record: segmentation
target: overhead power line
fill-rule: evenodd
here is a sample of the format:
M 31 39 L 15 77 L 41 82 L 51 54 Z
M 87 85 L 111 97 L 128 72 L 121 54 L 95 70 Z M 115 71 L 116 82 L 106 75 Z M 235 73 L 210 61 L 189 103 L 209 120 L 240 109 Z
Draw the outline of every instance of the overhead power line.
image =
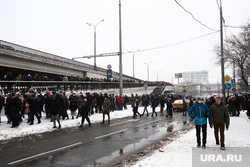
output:
M 178 42 L 172 43 L 170 44 L 157 47 L 145 49 L 141 49 L 136 52 L 141 52 L 153 50 L 165 48 L 174 46 L 189 42 L 194 40 L 208 36 L 216 33 L 221 32 L 218 30 L 207 34 L 196 37 L 186 40 Z M 125 53 L 122 54 L 128 54 L 129 52 Z
M 203 26 L 213 31 L 218 31 L 214 29 L 209 27 L 206 25 L 202 23 L 202 22 L 195 18 L 193 14 L 187 10 L 176 0 L 174 1 L 186 12 L 192 16 L 192 18 Z

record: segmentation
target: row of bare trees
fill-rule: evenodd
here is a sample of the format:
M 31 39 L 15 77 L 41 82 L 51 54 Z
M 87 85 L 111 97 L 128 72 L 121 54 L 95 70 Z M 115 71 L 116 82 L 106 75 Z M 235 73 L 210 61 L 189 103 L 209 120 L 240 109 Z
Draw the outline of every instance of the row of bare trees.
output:
M 228 37 L 224 40 L 224 48 L 223 53 L 224 51 L 224 57 L 225 67 L 228 68 L 235 69 L 235 77 L 236 77 L 239 90 L 244 92 L 248 92 L 248 77 L 250 77 L 250 19 L 248 19 L 247 23 L 241 27 L 241 32 L 238 34 L 233 34 Z M 217 62 L 219 65 L 221 61 L 220 46 L 220 45 L 216 45 L 214 49 L 215 52 L 217 56 Z

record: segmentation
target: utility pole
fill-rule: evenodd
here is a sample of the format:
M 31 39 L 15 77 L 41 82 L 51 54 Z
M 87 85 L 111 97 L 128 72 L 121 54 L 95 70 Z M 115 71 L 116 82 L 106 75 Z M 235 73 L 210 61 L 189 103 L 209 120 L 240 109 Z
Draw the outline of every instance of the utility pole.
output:
M 223 97 L 222 98 L 224 105 L 226 101 L 225 92 L 225 80 L 224 76 L 225 78 L 224 69 L 224 60 L 223 45 L 223 21 L 224 21 L 222 13 L 222 4 L 221 0 L 220 1 L 220 28 L 221 44 L 221 72 L 222 88 L 222 93 Z
M 121 0 L 119 0 L 119 94 L 122 95 L 123 95 L 123 83 L 122 68 L 122 38 L 121 23 Z

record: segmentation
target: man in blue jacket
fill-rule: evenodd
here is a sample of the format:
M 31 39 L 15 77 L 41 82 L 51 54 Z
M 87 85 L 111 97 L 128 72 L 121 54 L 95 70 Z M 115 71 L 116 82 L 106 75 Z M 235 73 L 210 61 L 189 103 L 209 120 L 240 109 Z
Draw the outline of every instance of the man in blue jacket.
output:
M 188 114 L 189 116 L 192 120 L 195 119 L 196 132 L 197 142 L 197 146 L 199 149 L 201 145 L 201 141 L 200 132 L 202 128 L 202 136 L 203 134 L 202 143 L 202 148 L 206 148 L 207 129 L 207 119 L 210 115 L 210 111 L 207 105 L 205 103 L 204 105 L 200 96 L 199 98 L 198 96 L 197 101 L 188 111 Z

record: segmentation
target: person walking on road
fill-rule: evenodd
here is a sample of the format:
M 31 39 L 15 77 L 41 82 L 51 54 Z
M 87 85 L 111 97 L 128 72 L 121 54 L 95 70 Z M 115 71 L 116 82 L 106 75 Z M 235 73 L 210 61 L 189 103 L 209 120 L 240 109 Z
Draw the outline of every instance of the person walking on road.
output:
M 110 102 L 108 98 L 109 97 L 105 97 L 104 99 L 103 106 L 103 119 L 102 124 L 104 124 L 105 116 L 106 113 L 108 117 L 108 124 L 110 124 L 110 109 L 111 107 Z
M 91 125 L 91 124 L 90 120 L 88 116 L 89 112 L 89 107 L 87 101 L 87 100 L 85 97 L 82 104 L 82 108 L 81 112 L 82 118 L 80 127 L 84 127 L 83 126 L 85 119 L 86 119 L 90 127 Z
M 149 104 L 149 97 L 147 93 L 144 97 L 143 95 L 142 102 L 143 107 L 144 105 L 144 109 L 142 115 L 144 115 L 145 111 L 147 112 L 147 116 L 149 116 L 149 112 L 148 112 L 147 108 Z
M 151 102 L 152 104 L 151 105 L 152 109 L 152 113 L 151 117 L 155 116 L 153 115 L 155 114 L 157 118 L 157 112 L 156 114 L 155 108 L 157 107 L 157 103 L 155 97 L 152 96 Z
M 133 114 L 133 118 L 136 118 L 137 114 L 140 116 L 141 119 L 142 115 L 138 112 L 139 103 L 138 99 L 134 98 L 134 101 L 132 105 Z
M 203 104 L 201 97 L 198 97 L 197 99 L 198 101 L 188 110 L 188 114 L 191 119 L 191 120 L 195 120 L 196 133 L 197 141 L 197 147 L 200 148 L 201 146 L 201 139 L 200 134 L 202 128 L 202 148 L 204 149 L 206 148 L 207 128 L 207 119 L 210 115 L 210 111 L 207 105 L 205 104 Z
M 172 117 L 172 113 L 173 107 L 171 100 L 172 99 L 168 99 L 166 112 L 166 116 L 167 118 L 169 114 L 170 117 Z
M 226 125 L 226 130 L 230 129 L 229 128 L 229 124 L 230 122 L 228 110 L 226 106 L 222 103 L 222 101 L 221 97 L 216 97 L 216 100 L 214 105 L 212 105 L 210 109 L 211 113 L 209 119 L 210 127 L 212 128 L 214 125 L 214 133 L 216 142 L 216 146 L 217 145 L 221 144 L 221 149 L 224 150 L 225 150 L 225 146 L 224 142 L 225 138 L 224 131 L 225 131 L 225 127 Z M 220 130 L 220 144 L 219 141 L 219 137 L 218 133 Z
M 183 100 L 183 110 L 182 108 L 183 112 L 183 116 L 186 116 L 187 114 L 187 104 L 184 98 Z

